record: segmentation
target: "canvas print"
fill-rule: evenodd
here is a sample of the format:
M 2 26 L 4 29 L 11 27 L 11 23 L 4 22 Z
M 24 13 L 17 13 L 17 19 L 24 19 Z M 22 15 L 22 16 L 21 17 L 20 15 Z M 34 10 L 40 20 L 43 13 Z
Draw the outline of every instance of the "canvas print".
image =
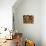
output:
M 24 15 L 23 18 L 23 23 L 29 24 L 27 23 L 32 24 L 34 23 L 34 16 L 32 15 Z

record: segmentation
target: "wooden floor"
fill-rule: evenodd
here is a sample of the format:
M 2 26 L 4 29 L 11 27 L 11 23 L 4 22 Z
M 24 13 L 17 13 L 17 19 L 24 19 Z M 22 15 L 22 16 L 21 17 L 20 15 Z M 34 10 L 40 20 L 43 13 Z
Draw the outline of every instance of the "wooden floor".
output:
M 11 40 L 6 40 L 6 42 L 2 43 L 0 46 L 16 46 L 15 43 L 15 39 Z

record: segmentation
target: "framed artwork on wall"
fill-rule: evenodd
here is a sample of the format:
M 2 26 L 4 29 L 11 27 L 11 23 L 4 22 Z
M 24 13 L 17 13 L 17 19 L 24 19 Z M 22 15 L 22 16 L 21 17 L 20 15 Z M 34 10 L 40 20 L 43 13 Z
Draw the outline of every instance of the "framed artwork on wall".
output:
M 33 24 L 34 22 L 34 16 L 32 15 L 24 15 L 23 18 L 23 23 L 29 24 Z

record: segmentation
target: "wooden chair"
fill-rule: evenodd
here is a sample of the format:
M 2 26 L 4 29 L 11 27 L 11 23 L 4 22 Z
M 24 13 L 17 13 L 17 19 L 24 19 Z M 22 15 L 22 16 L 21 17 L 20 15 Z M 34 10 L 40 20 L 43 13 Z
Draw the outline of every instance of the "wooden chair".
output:
M 13 38 L 15 38 L 16 46 L 21 46 L 22 44 L 22 33 L 15 33 L 15 37 Z

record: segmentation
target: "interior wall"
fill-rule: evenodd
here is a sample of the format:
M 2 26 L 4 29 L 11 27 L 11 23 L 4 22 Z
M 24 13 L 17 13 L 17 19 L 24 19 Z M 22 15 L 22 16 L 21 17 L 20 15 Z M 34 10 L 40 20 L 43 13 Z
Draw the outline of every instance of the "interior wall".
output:
M 46 46 L 46 0 L 42 0 L 41 3 L 41 16 L 42 14 L 41 19 L 41 30 L 42 28 L 41 32 L 41 36 L 42 40 L 41 38 L 42 42 L 42 46 Z
M 18 32 L 22 32 L 24 36 L 24 38 L 31 39 L 35 41 L 36 45 L 37 46 L 41 46 L 41 0 L 24 0 L 21 2 L 22 3 L 18 5 L 20 6 L 14 7 L 13 8 L 14 19 L 15 23 L 14 21 L 15 27 L 16 30 L 17 28 Z M 23 15 L 33 15 L 34 17 L 34 24 L 24 24 L 23 21 Z M 15 4 L 14 6 L 16 6 Z
M 12 29 L 12 7 L 16 1 L 17 0 L 0 0 L 0 27 L 7 27 L 8 29 Z

